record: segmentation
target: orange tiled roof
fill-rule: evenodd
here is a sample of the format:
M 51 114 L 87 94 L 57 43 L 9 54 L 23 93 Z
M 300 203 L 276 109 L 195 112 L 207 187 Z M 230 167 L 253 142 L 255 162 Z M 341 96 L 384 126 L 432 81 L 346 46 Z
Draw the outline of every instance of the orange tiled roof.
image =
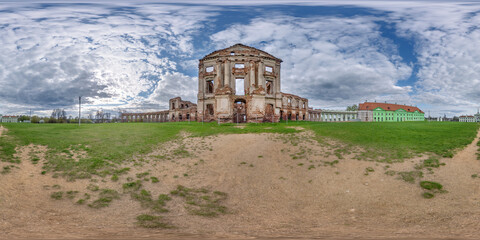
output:
M 359 103 L 359 110 L 373 110 L 379 107 L 385 110 L 390 111 L 395 111 L 399 109 L 402 109 L 408 112 L 413 112 L 418 111 L 421 113 L 425 113 L 422 111 L 417 107 L 405 105 L 395 104 L 385 103 L 369 102 Z

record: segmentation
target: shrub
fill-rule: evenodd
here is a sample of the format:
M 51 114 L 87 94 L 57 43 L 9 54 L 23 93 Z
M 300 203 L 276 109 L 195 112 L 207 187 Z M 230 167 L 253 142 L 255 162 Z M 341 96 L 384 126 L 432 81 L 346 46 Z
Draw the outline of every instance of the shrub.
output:
M 420 185 L 423 189 L 430 190 L 442 190 L 443 186 L 439 183 L 430 181 L 422 181 L 421 180 Z

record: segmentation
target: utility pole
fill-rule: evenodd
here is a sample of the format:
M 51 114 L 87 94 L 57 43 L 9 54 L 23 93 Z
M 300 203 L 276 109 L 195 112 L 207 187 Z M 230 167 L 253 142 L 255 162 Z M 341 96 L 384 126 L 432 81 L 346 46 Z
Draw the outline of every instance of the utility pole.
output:
M 80 121 L 78 123 L 80 127 L 81 121 L 81 96 L 79 96 L 79 117 L 78 121 Z

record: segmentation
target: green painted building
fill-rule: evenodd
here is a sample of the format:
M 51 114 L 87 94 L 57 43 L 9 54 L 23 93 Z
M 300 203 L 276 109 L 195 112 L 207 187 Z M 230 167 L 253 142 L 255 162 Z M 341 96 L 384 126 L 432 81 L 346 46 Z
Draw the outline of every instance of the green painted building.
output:
M 359 112 L 366 112 L 365 116 L 369 116 L 366 121 L 383 122 L 393 122 L 416 121 L 425 121 L 424 112 L 417 107 L 413 106 L 394 104 L 370 102 L 366 102 L 359 104 Z

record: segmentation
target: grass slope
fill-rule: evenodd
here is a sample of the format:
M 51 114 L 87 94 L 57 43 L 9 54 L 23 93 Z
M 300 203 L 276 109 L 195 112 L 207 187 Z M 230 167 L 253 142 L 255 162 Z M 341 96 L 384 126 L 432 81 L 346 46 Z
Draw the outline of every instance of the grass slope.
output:
M 381 154 L 388 158 L 395 159 L 399 159 L 410 158 L 416 154 L 427 153 L 433 153 L 445 157 L 452 157 L 455 149 L 461 148 L 472 142 L 475 137 L 479 125 L 475 123 L 441 122 L 415 122 L 383 123 L 350 122 L 346 123 L 320 123 L 316 124 L 306 123 L 318 136 L 330 137 L 341 141 L 347 143 L 361 146 L 370 150 L 369 154 Z
M 264 133 L 293 133 L 298 131 L 289 127 L 299 126 L 314 131 L 320 141 L 324 137 L 335 139 L 348 144 L 361 146 L 366 149 L 365 158 L 383 157 L 393 159 L 402 159 L 410 157 L 415 154 L 432 153 L 444 156 L 452 156 L 454 151 L 469 144 L 474 138 L 479 125 L 474 123 L 426 122 L 382 123 L 363 123 L 359 122 L 343 123 L 308 122 L 273 123 L 257 124 L 248 124 L 242 128 L 237 128 L 235 124 L 223 124 L 219 126 L 215 123 L 181 122 L 183 123 L 147 123 L 87 124 L 79 126 L 71 124 L 3 124 L 9 130 L 7 135 L 0 138 L 0 160 L 14 162 L 18 161 L 13 156 L 17 145 L 35 144 L 48 146 L 47 162 L 44 166 L 45 171 L 55 171 L 60 172 L 70 178 L 87 178 L 94 174 L 104 176 L 114 174 L 118 164 L 135 156 L 150 152 L 152 147 L 160 143 L 174 139 L 182 131 L 189 132 L 194 137 L 219 134 Z M 84 150 L 88 156 L 78 161 L 73 161 L 60 153 L 69 155 L 72 150 Z

